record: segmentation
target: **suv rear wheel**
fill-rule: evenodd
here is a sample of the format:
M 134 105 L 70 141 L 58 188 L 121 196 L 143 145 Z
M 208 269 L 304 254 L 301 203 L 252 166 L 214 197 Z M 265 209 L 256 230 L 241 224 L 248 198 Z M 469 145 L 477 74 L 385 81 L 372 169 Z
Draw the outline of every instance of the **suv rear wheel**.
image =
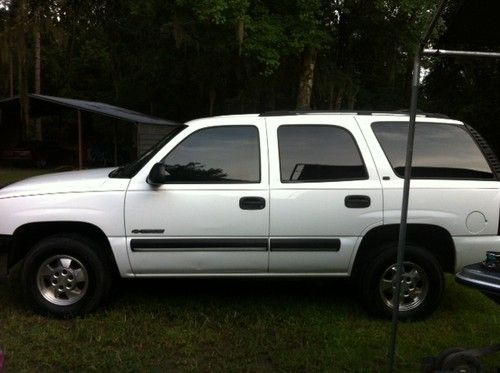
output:
M 24 261 L 21 274 L 23 291 L 28 302 L 39 312 L 61 317 L 79 315 L 92 311 L 96 307 L 106 298 L 110 284 L 110 273 L 106 261 L 97 254 L 99 249 L 93 242 L 81 236 L 73 235 L 62 235 L 47 238 L 36 244 L 27 255 Z
M 400 319 L 422 319 L 431 314 L 438 306 L 442 298 L 444 287 L 444 278 L 442 269 L 436 258 L 422 247 L 412 245 L 406 247 L 404 264 L 401 282 L 400 302 L 399 306 L 400 314 Z M 368 310 L 378 316 L 388 318 L 392 316 L 394 287 L 396 278 L 397 244 L 391 244 L 382 249 L 379 255 L 371 261 L 362 278 L 361 285 L 362 298 L 365 305 Z

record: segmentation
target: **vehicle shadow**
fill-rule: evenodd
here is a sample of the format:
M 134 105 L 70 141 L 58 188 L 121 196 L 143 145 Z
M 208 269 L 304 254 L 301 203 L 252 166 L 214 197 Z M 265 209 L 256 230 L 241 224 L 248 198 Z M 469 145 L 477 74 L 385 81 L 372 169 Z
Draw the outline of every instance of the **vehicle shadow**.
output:
M 324 303 L 353 304 L 357 303 L 356 288 L 350 279 L 340 278 L 163 278 L 159 279 L 118 279 L 113 285 L 112 295 L 108 303 L 111 307 L 123 303 L 139 303 L 145 300 L 165 301 L 173 300 L 187 303 L 202 300 L 209 300 L 213 302 L 228 303 L 250 301 L 254 303 L 284 302 L 301 304 L 305 301 L 317 304 Z

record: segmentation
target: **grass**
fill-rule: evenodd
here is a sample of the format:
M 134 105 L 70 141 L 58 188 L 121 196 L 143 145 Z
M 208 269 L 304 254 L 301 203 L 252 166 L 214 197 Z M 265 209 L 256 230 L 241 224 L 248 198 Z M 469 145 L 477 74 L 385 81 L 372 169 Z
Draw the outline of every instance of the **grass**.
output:
M 0 312 L 0 345 L 6 350 L 10 371 L 63 370 L 159 371 L 163 370 L 206 371 L 379 371 L 384 369 L 391 323 L 370 318 L 351 295 L 346 282 L 326 280 L 138 280 L 119 283 L 108 306 L 83 319 L 67 320 L 48 319 L 34 314 L 20 301 L 18 291 L 5 285 L 0 286 L 2 305 Z M 428 321 L 402 324 L 399 332 L 398 365 L 400 371 L 419 371 L 423 357 L 435 355 L 445 348 L 452 346 L 477 347 L 499 342 L 500 318 L 497 306 L 474 290 L 466 289 L 449 279 L 446 297 L 440 309 Z M 490 372 L 500 365 L 500 360 L 497 356 L 486 361 Z
M 289 280 L 241 279 L 169 280 L 122 280 L 115 284 L 113 294 L 107 306 L 84 318 L 69 320 L 50 319 L 35 314 L 22 302 L 16 285 L 0 284 L 0 347 L 7 353 L 7 372 L 60 370 L 75 371 L 290 371 L 384 371 L 391 323 L 369 317 L 357 302 L 347 281 L 326 279 Z M 500 342 L 500 315 L 498 306 L 478 292 L 455 283 L 452 277 L 448 276 L 445 298 L 441 306 L 431 318 L 422 322 L 400 324 L 397 362 L 399 371 L 420 371 L 423 358 L 436 355 L 445 348 L 454 346 L 477 347 Z M 500 354 L 483 360 L 488 372 L 500 366 Z

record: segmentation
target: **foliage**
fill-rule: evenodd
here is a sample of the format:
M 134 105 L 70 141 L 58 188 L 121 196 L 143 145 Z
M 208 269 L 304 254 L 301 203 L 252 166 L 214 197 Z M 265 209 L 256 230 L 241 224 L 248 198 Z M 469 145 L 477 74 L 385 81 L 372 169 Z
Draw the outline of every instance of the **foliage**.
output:
M 218 168 L 211 168 L 207 169 L 206 166 L 198 162 L 190 162 L 185 165 L 176 164 L 167 166 L 166 169 L 172 178 L 172 180 L 181 181 L 194 181 L 205 180 L 218 181 L 226 179 L 227 175 L 222 169 Z
M 427 61 L 430 72 L 424 82 L 424 88 L 422 94 L 422 105 L 425 110 L 443 112 L 453 117 L 461 119 L 481 132 L 499 156 L 500 154 L 500 128 L 497 124 L 500 116 L 500 92 L 497 88 L 500 84 L 500 63 L 499 59 L 444 58 Z M 497 29 L 497 15 L 500 10 L 500 2 L 476 1 L 461 2 L 461 7 L 458 11 L 445 13 L 445 18 L 448 28 L 447 33 L 439 39 L 438 44 L 446 49 L 488 51 L 500 52 L 500 35 Z
M 139 2 L 131 0 L 115 1 L 13 0 L 10 9 L 0 11 L 2 34 L 10 32 L 6 24 L 16 17 L 20 3 L 27 1 L 27 18 L 31 20 L 36 9 L 41 10 L 46 26 L 42 35 L 43 56 L 43 93 L 107 101 L 178 120 L 183 120 L 200 115 L 219 113 L 264 110 L 293 107 L 297 93 L 303 50 L 313 47 L 319 51 L 318 70 L 312 104 L 316 108 L 325 108 L 324 93 L 344 81 L 353 86 L 347 90 L 351 95 L 367 98 L 360 106 L 371 106 L 371 99 L 358 82 L 386 82 L 387 72 L 394 75 L 392 81 L 408 79 L 408 73 L 400 53 L 389 60 L 386 54 L 377 57 L 375 69 L 366 70 L 367 56 L 373 56 L 374 42 L 379 46 L 389 39 L 388 51 L 409 50 L 408 42 L 421 26 L 422 15 L 432 6 L 430 1 L 418 1 L 304 0 L 253 1 L 249 0 L 146 0 Z M 403 32 L 395 39 L 389 30 L 406 22 Z M 31 57 L 33 42 L 26 33 L 27 53 Z M 0 92 L 7 93 L 6 81 L 1 81 Z M 32 66 L 28 65 L 28 78 L 32 87 Z M 420 20 L 413 24 L 406 21 L 412 15 Z M 340 107 L 347 107 L 347 98 L 340 99 Z M 0 73 L 5 74 L 7 67 L 4 62 L 0 67 Z M 395 90 L 389 93 L 396 97 L 402 92 Z M 390 18 L 385 17 L 388 11 L 392 12 Z M 374 77 L 374 71 L 382 73 Z
M 42 27 L 42 93 L 109 102 L 152 114 L 180 121 L 206 115 L 286 109 L 293 109 L 303 86 L 305 51 L 314 50 L 314 84 L 311 93 L 311 108 L 316 109 L 361 109 L 388 110 L 408 107 L 413 50 L 436 5 L 434 0 L 170 0 L 117 1 L 112 0 L 3 0 L 9 7 L 0 8 L 0 96 L 9 95 L 10 56 L 15 56 L 15 94 L 33 90 L 34 81 L 32 26 Z M 440 100 L 448 103 L 443 92 L 433 89 L 429 78 L 423 106 L 462 116 L 463 112 L 447 106 L 440 106 Z M 437 73 L 448 69 L 433 62 L 426 62 L 426 66 Z M 460 79 L 460 72 L 452 67 L 443 76 L 453 75 L 452 80 Z M 441 21 L 435 38 L 446 28 Z M 468 76 L 475 73 L 475 66 L 466 68 Z M 467 96 L 478 98 L 471 89 Z M 457 100 L 465 99 L 449 91 Z M 471 110 L 488 104 L 484 102 Z

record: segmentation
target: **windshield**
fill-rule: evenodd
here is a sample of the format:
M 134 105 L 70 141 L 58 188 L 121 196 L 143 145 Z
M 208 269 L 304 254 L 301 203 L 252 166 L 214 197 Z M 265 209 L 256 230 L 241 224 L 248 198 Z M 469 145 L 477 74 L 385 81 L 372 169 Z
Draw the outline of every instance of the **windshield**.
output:
M 114 170 L 109 174 L 109 177 L 114 178 L 130 178 L 136 175 L 138 171 L 142 169 L 147 162 L 161 149 L 174 137 L 184 129 L 187 127 L 185 125 L 176 127 L 156 144 L 147 151 L 136 160 L 121 166 Z

